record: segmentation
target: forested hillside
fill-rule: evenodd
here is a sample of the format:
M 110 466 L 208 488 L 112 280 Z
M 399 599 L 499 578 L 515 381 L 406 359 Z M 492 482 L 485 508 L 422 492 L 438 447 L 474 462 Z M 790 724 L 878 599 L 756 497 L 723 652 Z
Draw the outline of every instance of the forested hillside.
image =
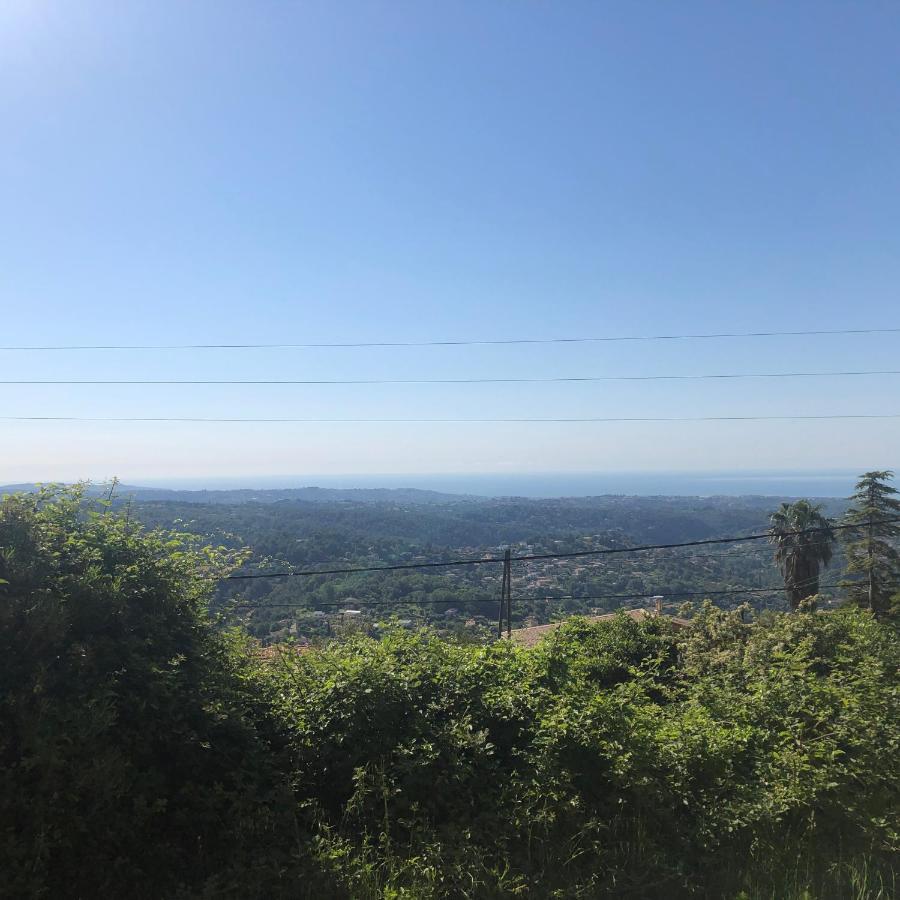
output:
M 602 497 L 547 500 L 448 498 L 410 501 L 410 492 L 369 492 L 363 500 L 356 492 L 332 492 L 321 501 L 274 498 L 229 502 L 189 493 L 167 501 L 127 500 L 128 490 L 122 489 L 118 504 L 147 525 L 183 528 L 235 549 L 246 546 L 252 551 L 243 571 L 276 571 L 382 565 L 479 557 L 510 544 L 520 553 L 546 553 L 688 541 L 765 531 L 778 497 Z M 340 616 L 343 609 L 362 609 L 365 616 L 354 624 L 368 627 L 392 618 L 435 625 L 447 633 L 481 635 L 495 616 L 501 576 L 496 566 L 241 582 L 223 587 L 216 596 L 216 608 L 264 640 L 323 637 L 347 621 Z M 748 601 L 756 608 L 786 609 L 783 582 L 767 545 L 757 545 L 656 552 L 607 560 L 553 561 L 517 565 L 514 575 L 515 594 L 514 623 L 547 622 L 574 612 L 586 613 L 645 603 L 647 595 L 664 594 L 670 608 L 708 592 L 722 592 L 720 604 L 729 609 Z M 825 501 L 826 512 L 842 513 L 846 501 Z M 829 572 L 840 567 L 839 555 Z

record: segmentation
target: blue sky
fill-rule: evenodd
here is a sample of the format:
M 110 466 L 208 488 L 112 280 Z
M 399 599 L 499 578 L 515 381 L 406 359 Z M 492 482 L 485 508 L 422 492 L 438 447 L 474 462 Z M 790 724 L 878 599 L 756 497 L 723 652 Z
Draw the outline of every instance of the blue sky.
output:
M 553 337 L 900 326 L 897 298 L 900 270 L 900 7 L 892 3 L 544 3 L 32 2 L 9 0 L 0 7 L 0 303 L 3 344 L 305 342 Z M 640 424 L 270 424 L 0 423 L 0 481 L 121 475 L 124 479 L 372 473 L 881 467 L 900 458 L 900 420 L 869 421 Z M 811 414 L 900 412 L 899 377 L 781 381 L 502 386 L 236 387 L 0 387 L 0 415 L 393 417 Z M 366 378 L 541 376 L 899 368 L 900 335 L 523 347 L 221 352 L 0 353 L 0 378 Z

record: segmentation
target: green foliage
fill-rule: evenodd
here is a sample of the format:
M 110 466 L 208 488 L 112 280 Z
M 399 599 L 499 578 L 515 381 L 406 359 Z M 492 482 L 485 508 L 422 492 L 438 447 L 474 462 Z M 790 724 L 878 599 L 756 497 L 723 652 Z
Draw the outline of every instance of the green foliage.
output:
M 874 471 L 865 473 L 857 483 L 851 506 L 846 515 L 846 524 L 856 526 L 844 530 L 845 550 L 847 559 L 846 574 L 851 577 L 846 586 L 850 599 L 869 608 L 877 615 L 885 615 L 892 610 L 892 598 L 900 585 L 900 555 L 896 547 L 900 534 L 900 500 L 896 499 L 897 490 L 888 483 L 894 476 L 891 471 Z
M 683 541 L 765 530 L 769 500 L 765 498 L 605 497 L 552 499 L 449 499 L 427 504 L 410 502 L 387 491 L 382 498 L 299 501 L 286 496 L 275 503 L 241 497 L 240 492 L 197 492 L 196 500 L 136 501 L 131 514 L 149 525 L 192 529 L 228 546 L 254 548 L 249 570 L 270 571 L 376 565 L 477 557 L 488 551 L 502 555 L 498 544 L 512 542 L 515 553 L 551 553 Z M 480 567 L 233 582 L 217 589 L 213 607 L 266 643 L 295 636 L 315 641 L 327 636 L 339 609 L 357 603 L 378 607 L 367 624 L 392 610 L 400 619 L 419 615 L 443 634 L 456 634 L 469 618 L 477 622 L 467 630 L 473 636 L 495 621 L 500 567 Z M 513 603 L 513 625 L 551 621 L 570 614 L 587 614 L 619 608 L 621 595 L 689 592 L 739 588 L 772 589 L 749 595 L 757 605 L 787 608 L 781 579 L 761 542 L 712 549 L 701 547 L 617 557 L 615 566 L 597 566 L 574 560 L 516 567 L 515 582 L 523 596 L 566 598 Z M 721 604 L 740 603 L 747 597 L 722 597 Z M 843 504 L 832 500 L 828 511 L 843 511 Z M 311 617 L 314 610 L 327 614 L 329 620 Z
M 0 857 L 3 871 L 0 893 L 7 896 L 158 897 L 220 876 L 239 864 L 251 870 L 258 866 L 257 850 L 290 806 L 264 737 L 266 712 L 247 688 L 239 644 L 211 629 L 204 610 L 213 577 L 225 573 L 241 560 L 235 554 L 204 546 L 189 536 L 147 531 L 85 503 L 80 490 L 59 493 L 49 489 L 38 495 L 5 498 L 0 505 Z
M 896 848 L 900 748 L 896 635 L 856 610 L 799 617 L 779 615 L 753 624 L 707 605 L 683 638 L 658 620 L 639 624 L 623 617 L 609 625 L 573 620 L 532 651 L 500 644 L 478 648 L 452 646 L 427 635 L 396 634 L 380 642 L 364 639 L 284 661 L 274 674 L 296 759 L 298 790 L 319 824 L 319 854 L 351 896 L 630 896 L 735 895 L 744 887 L 778 890 L 780 876 L 803 860 L 812 896 L 838 896 L 836 860 L 861 860 L 887 878 Z
M 854 606 L 801 616 L 697 607 L 690 628 L 679 632 L 663 617 L 595 623 L 573 618 L 532 650 L 501 641 L 486 645 L 450 643 L 427 631 L 388 630 L 381 641 L 357 635 L 302 653 L 289 647 L 265 659 L 239 634 L 222 630 L 206 611 L 213 578 L 239 563 L 240 553 L 202 546 L 189 536 L 146 530 L 75 493 L 6 498 L 0 506 L 0 888 L 5 896 L 370 898 L 887 897 L 893 893 L 900 832 L 900 648 L 896 626 Z
M 781 571 L 791 608 L 796 610 L 805 599 L 818 593 L 820 569 L 831 561 L 835 536 L 831 528 L 831 522 L 822 514 L 820 505 L 814 505 L 805 499 L 790 503 L 782 503 L 779 509 L 771 515 L 770 541 L 775 545 L 775 560 Z

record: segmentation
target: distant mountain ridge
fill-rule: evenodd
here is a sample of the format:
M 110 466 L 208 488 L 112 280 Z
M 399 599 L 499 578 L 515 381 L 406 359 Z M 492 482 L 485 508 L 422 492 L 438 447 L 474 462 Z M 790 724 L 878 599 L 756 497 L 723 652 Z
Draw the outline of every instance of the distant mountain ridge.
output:
M 119 484 L 114 494 L 118 500 L 132 499 L 144 502 L 160 502 L 173 501 L 202 504 L 276 503 L 282 501 L 301 501 L 315 503 L 349 502 L 354 503 L 400 503 L 408 505 L 444 504 L 486 499 L 468 494 L 456 494 L 413 488 L 363 488 L 343 489 L 315 487 L 272 489 L 212 489 L 192 490 L 157 488 Z M 28 493 L 38 491 L 39 485 L 30 483 L 0 486 L 0 495 L 24 492 Z M 90 496 L 100 497 L 109 494 L 110 485 L 94 484 L 86 489 Z
M 737 494 L 660 494 L 648 495 L 638 494 L 606 493 L 539 498 L 515 495 L 483 495 L 467 493 L 454 493 L 407 487 L 389 488 L 330 488 L 311 486 L 296 488 L 223 488 L 201 489 L 158 488 L 120 484 L 115 489 L 115 499 L 120 502 L 130 500 L 144 503 L 171 502 L 204 505 L 238 505 L 250 503 L 271 504 L 285 502 L 302 502 L 326 505 L 336 503 L 417 506 L 429 506 L 463 504 L 520 503 L 537 506 L 548 501 L 568 501 L 577 505 L 585 502 L 625 500 L 639 503 L 672 500 L 703 499 L 725 503 L 740 500 L 746 504 L 768 506 L 777 500 L 790 499 L 795 495 Z M 6 494 L 36 492 L 41 485 L 34 483 L 0 485 L 0 497 Z M 87 486 L 87 496 L 98 497 L 108 496 L 110 484 L 94 483 Z M 823 503 L 827 509 L 843 505 L 842 498 L 809 496 L 811 500 Z

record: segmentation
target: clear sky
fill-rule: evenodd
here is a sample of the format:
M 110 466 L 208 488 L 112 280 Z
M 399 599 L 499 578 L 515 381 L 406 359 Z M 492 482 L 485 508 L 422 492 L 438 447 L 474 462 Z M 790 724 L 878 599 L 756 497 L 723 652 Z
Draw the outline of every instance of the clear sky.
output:
M 554 337 L 900 326 L 900 4 L 874 2 L 562 2 L 128 2 L 0 2 L 0 299 L 2 344 L 312 342 Z M 237 424 L 0 422 L 0 482 L 57 478 L 379 473 L 881 467 L 900 460 L 900 420 L 868 421 L 639 424 Z M 900 376 L 782 381 L 605 383 L 566 385 L 286 387 L 0 386 L 0 415 L 338 417 L 636 416 L 900 413 Z M 900 335 L 482 348 L 161 352 L 0 352 L 0 378 L 372 378 L 626 375 L 900 368 Z

